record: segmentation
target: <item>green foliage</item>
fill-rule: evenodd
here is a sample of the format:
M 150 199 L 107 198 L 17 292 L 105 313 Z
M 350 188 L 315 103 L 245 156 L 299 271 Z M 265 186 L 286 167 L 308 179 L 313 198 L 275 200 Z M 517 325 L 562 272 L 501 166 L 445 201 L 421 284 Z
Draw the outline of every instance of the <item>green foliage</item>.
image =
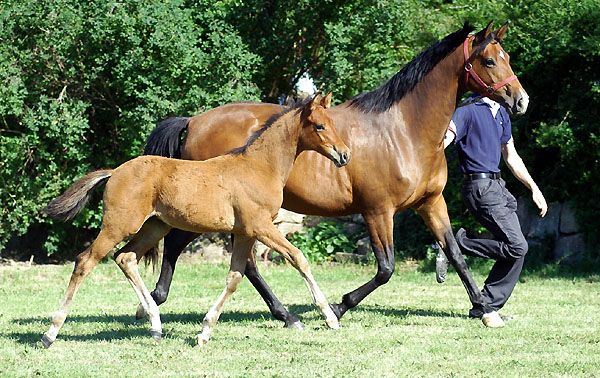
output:
M 155 2 L 150 1 L 122 2 L 59 0 L 44 2 L 26 0 L 4 2 L 0 10 L 0 151 L 0 251 L 10 236 L 26 233 L 37 222 L 53 223 L 38 216 L 38 209 L 62 191 L 78 177 L 94 169 L 115 166 L 141 153 L 147 135 L 160 119 L 172 114 L 190 114 L 231 101 L 257 99 L 259 91 L 251 79 L 261 58 L 248 51 L 235 29 L 223 19 L 224 4 L 204 0 L 187 6 L 183 1 Z M 74 240 L 65 236 L 75 230 L 96 229 L 100 226 L 100 206 L 97 200 L 70 225 L 53 225 L 45 245 L 48 254 L 58 251 L 57 240 Z M 68 245 L 69 249 L 79 250 L 80 246 Z
M 459 28 L 466 19 L 479 28 L 494 20 L 497 24 L 512 21 L 503 45 L 511 56 L 511 65 L 532 99 L 526 116 L 513 119 L 513 130 L 519 152 L 549 201 L 577 200 L 579 221 L 592 238 L 589 245 L 597 245 L 600 186 L 596 185 L 600 159 L 600 9 L 597 0 L 526 2 L 519 0 L 496 0 L 466 3 L 453 0 L 383 0 L 371 1 L 307 0 L 263 2 L 257 0 L 137 2 L 55 0 L 43 2 L 31 0 L 7 0 L 0 7 L 0 223 L 0 251 L 11 236 L 22 235 L 33 229 L 45 242 L 47 252 L 81 250 L 80 246 L 57 244 L 67 236 L 97 230 L 101 220 L 99 195 L 74 223 L 57 225 L 38 216 L 37 210 L 82 175 L 93 169 L 115 166 L 141 153 L 146 136 L 158 121 L 170 115 L 188 115 L 231 101 L 260 99 L 271 102 L 294 94 L 294 84 L 307 72 L 321 90 L 333 90 L 336 104 L 384 83 L 405 64 L 434 41 Z M 421 221 L 411 214 L 404 223 L 395 246 L 403 256 L 421 256 L 432 240 Z M 454 227 L 480 228 L 466 212 L 460 196 L 460 175 L 449 151 L 449 181 L 444 193 Z M 508 174 L 510 190 L 518 196 L 528 191 Z
M 291 243 L 302 251 L 309 262 L 321 263 L 332 260 L 336 252 L 352 252 L 356 247 L 357 236 L 353 237 L 348 237 L 344 232 L 342 224 L 335 222 L 322 222 L 314 227 L 304 227 L 304 232 L 296 232 L 289 239 Z

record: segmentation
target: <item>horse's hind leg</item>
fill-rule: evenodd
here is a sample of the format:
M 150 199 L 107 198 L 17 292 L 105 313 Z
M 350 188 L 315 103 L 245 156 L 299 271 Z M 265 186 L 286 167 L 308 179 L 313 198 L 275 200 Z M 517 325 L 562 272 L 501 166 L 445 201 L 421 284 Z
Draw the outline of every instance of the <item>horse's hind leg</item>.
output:
M 159 341 L 162 335 L 162 327 L 158 307 L 144 283 L 139 273 L 138 266 L 139 260 L 145 255 L 147 251 L 155 246 L 157 242 L 167 234 L 171 227 L 158 219 L 152 218 L 147 220 L 135 236 L 123 247 L 115 253 L 115 261 L 121 269 L 134 289 L 147 316 L 151 324 L 150 333 L 155 340 Z
M 330 307 L 325 296 L 320 289 L 311 272 L 308 262 L 300 250 L 291 244 L 270 221 L 262 226 L 256 233 L 256 238 L 269 247 L 277 251 L 299 271 L 305 282 L 312 296 L 315 306 L 320 309 L 326 318 L 326 324 L 333 329 L 339 328 L 338 319 Z
M 254 244 L 255 240 L 244 235 L 236 236 L 231 260 L 230 270 L 226 279 L 226 287 L 220 295 L 215 303 L 204 317 L 202 333 L 197 335 L 196 339 L 199 346 L 202 346 L 207 343 L 214 327 L 223 309 L 224 304 L 229 297 L 236 291 L 242 279 L 246 263 Z
M 116 244 L 123 240 L 125 236 L 121 235 L 115 236 L 102 229 L 97 237 L 89 248 L 77 256 L 74 269 L 64 297 L 58 309 L 53 315 L 50 328 L 42 337 L 42 344 L 47 349 L 55 340 L 60 329 L 64 323 L 73 299 L 78 289 L 83 281 L 100 260 L 106 256 Z

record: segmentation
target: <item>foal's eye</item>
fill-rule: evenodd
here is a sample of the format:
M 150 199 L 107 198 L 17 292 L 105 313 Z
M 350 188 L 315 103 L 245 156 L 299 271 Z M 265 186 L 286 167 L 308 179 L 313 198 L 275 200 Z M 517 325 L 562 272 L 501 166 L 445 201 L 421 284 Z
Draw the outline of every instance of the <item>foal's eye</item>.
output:
M 325 130 L 325 127 L 321 124 L 315 124 L 314 129 L 317 131 L 321 131 Z
M 486 66 L 491 67 L 497 66 L 496 65 L 495 60 L 491 58 L 489 58 L 484 60 Z

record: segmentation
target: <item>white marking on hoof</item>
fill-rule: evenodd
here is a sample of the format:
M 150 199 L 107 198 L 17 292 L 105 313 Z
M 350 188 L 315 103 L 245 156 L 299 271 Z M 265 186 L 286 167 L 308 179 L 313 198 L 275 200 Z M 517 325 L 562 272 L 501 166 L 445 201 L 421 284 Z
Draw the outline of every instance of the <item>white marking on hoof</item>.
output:
M 144 308 L 141 303 L 138 306 L 136 313 L 136 320 L 139 320 L 149 316 L 148 315 L 148 314 Z
M 501 318 L 497 311 L 494 311 L 489 313 L 485 313 L 482 317 L 482 321 L 485 326 L 489 328 L 500 328 L 505 326 L 504 322 Z
M 41 341 L 44 348 L 47 349 L 50 347 L 55 340 L 56 339 L 52 339 L 45 333 L 42 338 Z
M 202 335 L 203 334 L 199 334 L 195 336 L 197 343 L 197 344 L 199 347 L 203 347 L 208 341 L 209 340 Z

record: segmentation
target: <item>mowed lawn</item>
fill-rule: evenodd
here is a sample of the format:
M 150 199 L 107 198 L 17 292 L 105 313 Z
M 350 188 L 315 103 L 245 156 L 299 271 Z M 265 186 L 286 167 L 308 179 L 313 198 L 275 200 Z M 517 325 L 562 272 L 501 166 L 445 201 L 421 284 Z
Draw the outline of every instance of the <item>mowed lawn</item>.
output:
M 515 316 L 504 329 L 486 329 L 479 321 L 466 318 L 470 303 L 461 283 L 454 272 L 444 285 L 435 284 L 434 273 L 423 273 L 408 265 L 399 265 L 391 280 L 343 317 L 339 331 L 327 329 L 322 316 L 312 305 L 309 293 L 298 273 L 285 265 L 259 266 L 265 278 L 284 304 L 307 325 L 303 331 L 283 329 L 281 323 L 272 319 L 260 297 L 246 279 L 227 304 L 208 344 L 203 349 L 194 345 L 194 336 L 200 332 L 202 319 L 223 288 L 227 269 L 226 265 L 212 265 L 188 259 L 178 266 L 169 300 L 161 308 L 164 336 L 159 344 L 150 338 L 148 321 L 136 321 L 134 316 L 138 301 L 132 289 L 117 266 L 112 262 L 100 264 L 84 282 L 56 342 L 46 351 L 39 342 L 61 300 L 72 270 L 72 264 L 39 266 L 0 266 L 0 376 L 246 376 L 333 377 L 452 376 L 519 377 L 574 376 L 591 377 L 600 375 L 600 282 L 599 276 L 563 277 L 524 276 L 503 312 Z M 313 265 L 313 273 L 330 302 L 339 301 L 342 295 L 368 281 L 376 273 L 373 266 Z M 141 268 L 146 283 L 152 290 L 158 275 L 149 268 Z M 475 273 L 476 282 L 481 286 L 484 276 Z

